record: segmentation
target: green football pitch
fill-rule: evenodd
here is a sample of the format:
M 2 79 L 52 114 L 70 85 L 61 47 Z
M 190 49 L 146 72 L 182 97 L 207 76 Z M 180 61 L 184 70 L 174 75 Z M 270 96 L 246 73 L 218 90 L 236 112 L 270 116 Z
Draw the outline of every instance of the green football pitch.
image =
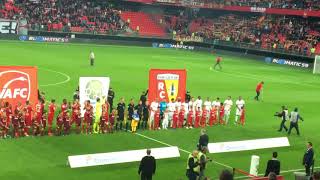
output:
M 277 132 L 281 121 L 272 115 L 283 105 L 287 105 L 291 111 L 295 107 L 299 107 L 301 114 L 306 120 L 300 124 L 301 136 L 297 136 L 294 131 L 289 138 L 290 147 L 228 153 L 210 154 L 209 156 L 219 163 L 249 171 L 251 154 L 260 156 L 260 165 L 259 172 L 264 173 L 266 163 L 273 151 L 278 151 L 281 162 L 281 169 L 286 179 L 294 179 L 292 171 L 303 168 L 301 162 L 307 140 L 313 142 L 316 154 L 320 149 L 319 117 L 320 91 L 320 77 L 312 74 L 311 70 L 307 70 L 278 65 L 266 64 L 263 60 L 259 61 L 242 55 L 219 54 L 223 57 L 223 70 L 219 71 L 210 70 L 217 54 L 170 49 L 160 49 L 144 47 L 108 46 L 86 44 L 53 44 L 0 41 L 0 65 L 29 65 L 38 67 L 39 88 L 46 93 L 47 100 L 53 98 L 60 103 L 63 98 L 71 99 L 74 91 L 78 85 L 79 76 L 107 76 L 111 78 L 111 85 L 116 94 L 115 102 L 124 96 L 127 103 L 130 98 L 138 99 L 141 92 L 148 88 L 148 73 L 151 68 L 187 69 L 187 88 L 193 96 L 209 97 L 212 99 L 218 97 L 224 99 L 229 95 L 235 100 L 239 95 L 243 96 L 247 106 L 247 123 L 244 127 L 236 126 L 231 123 L 227 126 L 217 126 L 207 129 L 211 142 L 223 142 L 228 141 L 278 137 L 287 136 L 284 132 Z M 113 134 L 99 135 L 73 135 L 60 137 L 34 137 L 0 140 L 0 180 L 64 179 L 69 180 L 108 179 L 116 180 L 129 179 L 139 179 L 137 172 L 139 163 L 128 163 L 85 168 L 71 169 L 67 164 L 67 156 L 75 155 L 161 147 L 165 145 L 138 135 L 124 132 L 118 132 Z M 195 147 L 200 133 L 200 129 L 179 129 L 163 131 L 139 131 L 140 134 L 180 148 L 186 151 L 192 151 Z M 182 157 L 157 161 L 157 171 L 154 177 L 155 180 L 166 179 L 171 180 L 186 179 L 185 172 L 188 153 L 180 151 Z M 219 172 L 227 167 L 214 163 L 208 163 L 206 175 L 216 180 Z M 265 81 L 265 85 L 262 102 L 257 102 L 253 100 L 256 84 L 261 80 Z M 94 67 L 89 66 L 88 58 L 90 50 L 94 50 L 96 57 L 96 63 Z M 235 112 L 233 108 L 231 119 L 233 120 Z

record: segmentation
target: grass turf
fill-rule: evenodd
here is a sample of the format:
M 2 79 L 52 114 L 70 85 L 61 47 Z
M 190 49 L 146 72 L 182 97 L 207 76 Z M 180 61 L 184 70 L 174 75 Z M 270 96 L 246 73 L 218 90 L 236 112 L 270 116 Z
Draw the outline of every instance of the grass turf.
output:
M 215 154 L 208 155 L 215 160 L 234 167 L 243 169 L 248 171 L 250 164 L 250 157 L 254 154 L 260 156 L 260 173 L 264 173 L 266 161 L 270 158 L 272 151 L 278 151 L 282 170 L 298 169 L 303 168 L 301 163 L 306 141 L 312 141 L 315 146 L 315 151 L 319 152 L 320 137 L 317 111 L 320 100 L 318 93 L 320 89 L 320 77 L 312 75 L 311 70 L 306 70 L 295 68 L 268 64 L 239 55 L 238 56 L 223 54 L 223 71 L 212 71 L 208 69 L 213 64 L 216 56 L 208 53 L 186 51 L 182 50 L 118 46 L 106 46 L 75 44 L 51 44 L 22 42 L 0 42 L 0 65 L 27 65 L 38 66 L 39 89 L 45 91 L 47 99 L 55 98 L 59 103 L 64 98 L 71 99 L 78 82 L 79 76 L 111 76 L 111 85 L 116 93 L 115 103 L 122 97 L 125 97 L 127 103 L 130 98 L 138 99 L 141 91 L 146 89 L 148 85 L 148 71 L 152 68 L 187 68 L 187 89 L 191 91 L 192 95 L 213 98 L 219 97 L 224 99 L 230 94 L 234 101 L 240 94 L 246 100 L 247 114 L 247 123 L 245 127 L 240 127 L 232 125 L 208 128 L 210 142 L 216 142 L 285 136 L 287 134 L 277 132 L 280 120 L 273 117 L 274 112 L 279 110 L 281 105 L 286 105 L 291 109 L 297 106 L 306 121 L 299 125 L 302 134 L 299 138 L 294 132 L 289 138 L 291 146 L 286 148 L 279 148 L 251 151 Z M 165 146 L 160 144 L 129 133 L 119 132 L 114 134 L 102 135 L 72 135 L 65 137 L 33 137 L 17 139 L 0 140 L 0 156 L 1 162 L 0 179 L 16 180 L 21 179 L 27 180 L 36 179 L 66 179 L 70 180 L 93 179 L 139 179 L 137 173 L 138 163 L 131 163 L 84 168 L 72 169 L 65 164 L 68 155 L 130 150 Z M 181 148 L 190 151 L 194 149 L 198 139 L 199 129 L 188 130 L 179 128 L 179 130 L 157 131 L 149 131 L 139 132 L 142 134 Z M 159 160 L 157 172 L 153 179 L 186 179 L 185 172 L 187 154 L 181 151 L 181 158 Z M 256 84 L 261 80 L 265 80 L 265 86 L 263 102 L 255 102 L 253 98 Z M 216 164 L 209 164 L 206 174 L 215 179 L 224 167 Z M 96 57 L 95 67 L 89 67 L 88 56 L 90 50 L 94 50 Z M 54 85 L 67 79 L 66 75 L 70 77 L 70 81 L 62 84 Z M 292 173 L 282 174 L 288 179 L 293 179 Z M 231 119 L 234 119 L 235 110 L 233 109 Z

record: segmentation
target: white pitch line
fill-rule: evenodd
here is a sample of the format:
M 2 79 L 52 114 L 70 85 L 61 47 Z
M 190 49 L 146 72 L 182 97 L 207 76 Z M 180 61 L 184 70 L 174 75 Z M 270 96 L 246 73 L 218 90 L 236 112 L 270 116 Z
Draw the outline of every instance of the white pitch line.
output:
M 71 80 L 70 76 L 64 73 L 57 71 L 55 71 L 50 69 L 42 68 L 38 68 L 41 69 L 52 72 L 62 75 L 63 76 L 67 78 L 63 81 L 55 83 L 40 85 L 38 86 L 45 87 L 50 86 L 54 86 L 67 83 L 68 82 Z
M 137 135 L 145 138 L 159 143 L 170 147 L 173 147 L 173 145 L 171 145 L 162 141 L 157 140 L 153 138 L 143 135 L 139 133 L 134 133 Z M 221 166 L 223 166 L 227 168 L 234 169 L 230 166 L 219 162 L 213 160 L 212 162 Z M 180 148 L 178 147 L 179 150 L 188 154 L 191 154 L 191 152 Z

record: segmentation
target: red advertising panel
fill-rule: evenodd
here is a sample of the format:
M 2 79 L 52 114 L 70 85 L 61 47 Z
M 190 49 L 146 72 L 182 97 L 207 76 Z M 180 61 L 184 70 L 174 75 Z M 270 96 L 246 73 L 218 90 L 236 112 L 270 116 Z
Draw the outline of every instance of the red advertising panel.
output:
M 186 70 L 179 70 L 157 69 L 151 69 L 149 73 L 149 90 L 148 97 L 149 101 L 154 101 L 157 97 L 160 101 L 164 101 L 169 102 L 172 98 L 177 99 L 177 97 L 180 97 L 183 102 L 185 100 L 186 86 Z
M 23 66 L 0 66 L 0 101 L 4 102 L 6 101 L 13 105 L 14 106 L 19 102 L 24 103 L 28 100 L 33 104 L 37 103 L 38 95 L 38 87 L 37 72 L 37 68 L 35 67 Z

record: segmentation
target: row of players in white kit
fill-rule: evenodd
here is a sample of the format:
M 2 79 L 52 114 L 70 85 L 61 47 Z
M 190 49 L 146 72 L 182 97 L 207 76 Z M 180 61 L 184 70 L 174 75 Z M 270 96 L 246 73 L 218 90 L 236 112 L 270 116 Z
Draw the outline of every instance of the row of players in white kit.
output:
M 173 118 L 174 111 L 176 111 L 180 112 L 180 111 L 183 106 L 185 113 L 185 119 L 186 119 L 190 109 L 191 108 L 194 115 L 195 115 L 196 110 L 204 111 L 210 112 L 210 111 L 213 107 L 216 108 L 218 114 L 221 105 L 225 106 L 224 107 L 224 119 L 227 125 L 228 123 L 231 112 L 233 104 L 233 102 L 230 95 L 222 104 L 219 97 L 215 100 L 211 102 L 209 97 L 203 103 L 203 101 L 199 95 L 196 101 L 193 97 L 189 102 L 181 102 L 181 98 L 179 96 L 176 101 L 173 99 L 171 99 L 171 102 L 167 103 L 162 102 L 161 106 L 160 103 L 158 99 L 154 100 L 156 101 L 151 102 L 150 109 L 151 109 L 150 116 L 150 121 L 153 122 L 155 113 L 161 108 L 161 107 L 165 109 L 164 112 L 164 118 L 166 118 L 166 114 L 168 114 L 168 118 L 169 122 L 171 122 Z M 235 103 L 236 107 L 235 122 L 236 125 L 238 122 L 238 120 L 241 114 L 241 109 L 245 106 L 245 102 L 240 95 L 239 97 Z M 208 118 L 209 117 L 209 113 L 207 113 Z

